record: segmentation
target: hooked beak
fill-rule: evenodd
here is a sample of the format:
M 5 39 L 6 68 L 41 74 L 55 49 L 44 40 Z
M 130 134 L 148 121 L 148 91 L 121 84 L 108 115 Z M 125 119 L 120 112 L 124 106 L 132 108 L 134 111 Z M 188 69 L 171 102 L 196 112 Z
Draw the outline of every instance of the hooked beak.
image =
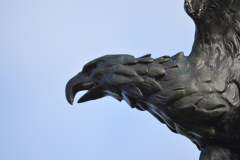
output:
M 67 85 L 66 86 L 65 92 L 66 94 L 66 98 L 68 102 L 72 105 L 73 103 L 74 98 L 77 92 L 84 90 L 88 90 L 96 86 L 96 83 L 92 82 L 90 82 L 88 81 L 88 77 L 85 76 L 81 73 L 80 73 L 68 81 Z

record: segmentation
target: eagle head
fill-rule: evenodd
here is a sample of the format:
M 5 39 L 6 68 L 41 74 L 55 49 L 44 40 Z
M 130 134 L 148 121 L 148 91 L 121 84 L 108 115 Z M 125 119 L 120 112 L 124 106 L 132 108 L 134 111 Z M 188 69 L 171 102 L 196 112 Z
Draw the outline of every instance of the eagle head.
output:
M 134 56 L 128 55 L 107 55 L 96 59 L 84 65 L 82 71 L 68 81 L 66 88 L 66 96 L 69 103 L 72 104 L 75 96 L 77 92 L 84 90 L 89 90 L 77 101 L 80 103 L 101 98 L 106 96 L 110 96 L 120 101 L 123 99 L 133 108 L 136 108 L 140 110 L 146 110 L 146 107 L 143 106 L 141 102 L 146 99 L 150 95 L 154 93 L 158 92 L 162 89 L 159 83 L 155 82 L 155 78 L 164 76 L 166 70 L 159 64 L 170 60 L 170 58 L 166 56 L 155 60 L 149 54 L 138 58 L 134 58 Z

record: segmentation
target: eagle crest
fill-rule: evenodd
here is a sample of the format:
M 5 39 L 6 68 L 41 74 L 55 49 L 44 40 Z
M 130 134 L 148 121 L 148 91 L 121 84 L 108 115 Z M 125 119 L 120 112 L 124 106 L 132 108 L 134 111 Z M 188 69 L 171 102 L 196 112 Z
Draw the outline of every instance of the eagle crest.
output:
M 196 27 L 195 40 L 190 54 L 187 58 L 183 53 L 179 53 L 172 57 L 164 56 L 159 58 L 153 59 L 150 54 L 137 58 L 130 55 L 107 55 L 96 59 L 86 64 L 83 68 L 82 72 L 79 73 L 68 82 L 66 88 L 66 96 L 69 103 L 72 104 L 75 94 L 83 89 L 89 91 L 77 101 L 80 103 L 101 98 L 106 96 L 110 96 L 120 101 L 125 100 L 131 107 L 143 111 L 148 111 L 161 122 L 165 124 L 172 132 L 182 134 L 191 140 L 201 151 L 200 160 L 240 160 L 240 103 L 239 99 L 240 75 L 240 0 L 185 0 L 185 9 L 188 15 L 194 20 Z

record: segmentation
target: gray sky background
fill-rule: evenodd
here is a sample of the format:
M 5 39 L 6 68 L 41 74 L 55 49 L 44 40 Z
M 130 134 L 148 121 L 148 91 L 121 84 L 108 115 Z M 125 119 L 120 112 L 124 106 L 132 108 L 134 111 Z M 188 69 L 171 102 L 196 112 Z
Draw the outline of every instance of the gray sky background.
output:
M 186 56 L 190 53 L 194 37 L 194 24 L 184 11 L 183 1 L 136 0 L 25 0 L 0 0 L 0 72 L 1 76 L 0 91 L 0 160 L 7 160 L 174 160 L 178 159 L 185 160 L 197 160 L 200 153 L 196 147 L 187 138 L 173 133 L 165 126 L 147 112 L 141 112 L 135 109 L 131 109 L 124 101 L 120 103 L 112 98 L 107 97 L 99 100 L 81 104 L 74 103 L 73 107 L 69 105 L 65 98 L 65 86 L 68 80 L 81 71 L 84 64 L 91 60 L 106 54 L 131 54 L 137 57 L 150 53 L 155 58 L 165 55 L 173 55 L 183 50 Z M 76 95 L 77 99 L 84 93 L 80 93 Z

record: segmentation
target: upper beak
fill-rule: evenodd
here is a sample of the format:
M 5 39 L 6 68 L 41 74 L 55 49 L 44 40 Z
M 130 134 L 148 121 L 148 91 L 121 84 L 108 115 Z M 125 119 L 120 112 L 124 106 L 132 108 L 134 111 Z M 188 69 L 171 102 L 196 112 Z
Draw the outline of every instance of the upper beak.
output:
M 83 74 L 81 71 L 79 74 L 75 76 L 71 79 L 68 82 L 66 86 L 65 92 L 66 94 L 66 98 L 68 102 L 72 105 L 73 103 L 74 98 L 77 92 L 84 90 L 86 90 L 90 89 L 95 86 L 97 85 L 93 82 L 89 82 L 88 79 L 88 77 L 83 75 Z

